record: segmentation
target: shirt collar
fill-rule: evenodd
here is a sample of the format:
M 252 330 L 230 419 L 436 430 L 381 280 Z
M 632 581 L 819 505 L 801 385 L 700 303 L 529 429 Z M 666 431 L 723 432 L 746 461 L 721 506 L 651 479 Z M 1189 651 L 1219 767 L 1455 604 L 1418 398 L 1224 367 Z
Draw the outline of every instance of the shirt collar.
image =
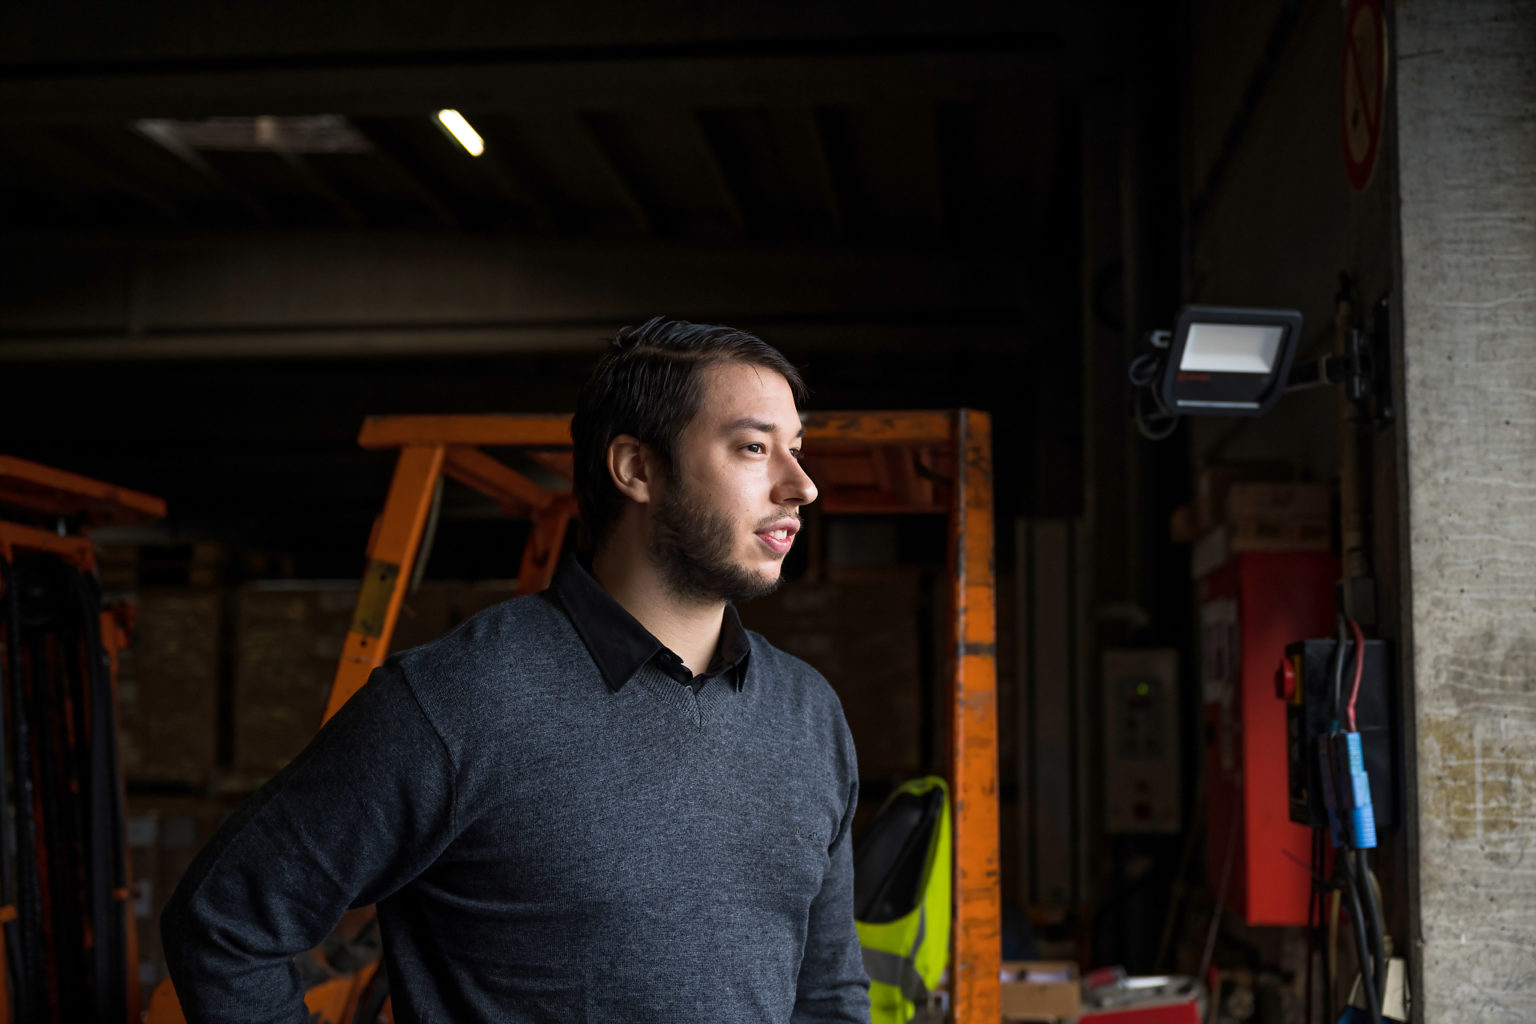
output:
M 687 682 L 687 670 L 673 654 L 598 583 L 583 562 L 569 555 L 562 560 L 549 589 L 556 596 L 583 641 L 609 689 L 617 693 L 642 665 L 655 659 L 659 668 L 683 682 Z M 703 677 L 730 671 L 734 689 L 742 689 L 750 643 L 735 607 L 727 602 L 715 654 Z

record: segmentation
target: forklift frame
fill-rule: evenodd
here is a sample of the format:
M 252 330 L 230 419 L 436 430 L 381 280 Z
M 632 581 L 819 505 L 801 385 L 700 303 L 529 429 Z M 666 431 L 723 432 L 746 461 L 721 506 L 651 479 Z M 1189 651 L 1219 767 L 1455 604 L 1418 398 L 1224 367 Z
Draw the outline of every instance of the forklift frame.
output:
M 996 608 L 990 419 L 985 412 L 963 410 L 817 413 L 804 416 L 808 471 L 823 482 L 823 513 L 947 514 L 949 570 L 947 669 L 949 680 L 947 755 L 954 808 L 954 922 L 951 957 L 951 997 L 955 1024 L 993 1024 L 1000 1019 L 1000 891 L 996 689 Z M 443 476 L 456 479 L 497 500 L 509 515 L 533 520 L 516 587 L 520 595 L 547 588 L 576 503 L 571 495 L 570 416 L 564 415 L 371 416 L 358 437 L 363 448 L 399 451 L 387 498 L 368 545 L 366 570 L 325 713 L 327 721 L 385 660 Z M 482 450 L 487 447 L 517 449 L 523 458 L 565 482 L 553 489 Z
M 89 575 L 96 570 L 95 550 L 88 531 L 93 526 L 146 523 L 165 518 L 167 510 L 163 499 L 20 458 L 0 454 L 0 509 L 23 511 L 31 518 L 58 518 L 60 529 L 50 530 L 0 516 L 0 560 L 13 564 L 19 551 L 48 554 Z M 113 890 L 112 899 L 124 906 L 124 968 L 126 1022 L 139 1022 L 142 997 L 139 974 L 137 922 L 132 903 L 134 874 L 126 834 L 123 838 L 123 872 L 130 885 Z M 118 655 L 129 646 L 133 611 L 128 605 L 102 609 L 99 617 L 102 645 L 107 656 L 113 702 L 110 719 L 120 734 L 121 718 L 117 695 Z M 4 924 L 18 919 L 18 906 L 13 902 L 0 905 L 0 1024 L 9 1024 L 12 1019 L 12 981 L 8 972 Z M 121 763 L 117 765 L 120 805 L 127 807 Z M 0 765 L 0 785 L 4 784 L 5 765 Z M 66 523 L 76 532 L 63 532 Z M 17 685 L 16 680 L 7 680 L 8 687 Z

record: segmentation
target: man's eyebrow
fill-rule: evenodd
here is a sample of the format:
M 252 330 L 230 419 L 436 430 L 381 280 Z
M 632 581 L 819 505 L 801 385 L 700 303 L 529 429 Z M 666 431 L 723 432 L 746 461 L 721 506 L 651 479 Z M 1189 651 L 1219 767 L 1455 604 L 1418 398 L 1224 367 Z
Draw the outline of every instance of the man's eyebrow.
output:
M 728 433 L 740 430 L 753 430 L 765 433 L 774 434 L 778 432 L 778 428 L 774 425 L 751 417 L 744 417 L 727 424 L 726 429 Z M 803 424 L 801 424 L 795 435 L 796 438 L 802 438 L 805 432 Z

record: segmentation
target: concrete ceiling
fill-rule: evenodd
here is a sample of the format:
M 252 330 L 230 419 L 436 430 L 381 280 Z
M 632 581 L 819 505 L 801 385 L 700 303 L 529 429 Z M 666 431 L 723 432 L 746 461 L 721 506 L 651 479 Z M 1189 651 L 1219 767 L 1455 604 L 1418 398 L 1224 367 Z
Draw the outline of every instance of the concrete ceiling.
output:
M 1146 27 L 1169 13 L 1123 0 L 1060 4 L 987 2 L 558 3 L 242 0 L 58 6 L 21 0 L 0 7 L 0 263 L 0 370 L 12 390 L 0 410 L 7 451 L 166 495 L 178 534 L 341 552 L 346 575 L 387 480 L 388 462 L 356 451 L 355 430 L 367 413 L 563 410 L 605 333 L 659 311 L 756 328 L 810 370 L 819 408 L 973 405 L 995 411 L 1005 503 L 1017 508 L 1031 486 L 1034 422 L 1060 418 L 1070 442 L 1080 411 L 1074 356 L 1081 212 L 1079 102 L 1088 89 L 1120 90 L 1150 62 Z M 459 108 L 486 139 L 486 155 L 472 159 L 434 125 L 434 110 Z M 1059 378 L 1046 413 L 1019 405 L 1032 372 Z M 266 119 L 331 115 L 330 128 Z M 146 130 L 146 119 L 192 124 Z
M 0 11 L 0 214 L 9 225 L 208 229 L 258 226 L 513 232 L 559 236 L 992 244 L 1041 232 L 1070 154 L 1061 152 L 1073 95 L 1083 82 L 1112 69 L 1135 32 L 1114 4 L 776 4 L 490 3 L 276 3 L 82 4 L 65 20 L 49 5 L 18 3 Z M 237 148 L 188 145 L 143 129 L 141 121 L 338 114 L 362 143 L 344 152 L 315 152 L 281 142 Z M 430 115 L 441 107 L 459 108 L 486 139 L 486 155 L 472 159 L 438 129 Z

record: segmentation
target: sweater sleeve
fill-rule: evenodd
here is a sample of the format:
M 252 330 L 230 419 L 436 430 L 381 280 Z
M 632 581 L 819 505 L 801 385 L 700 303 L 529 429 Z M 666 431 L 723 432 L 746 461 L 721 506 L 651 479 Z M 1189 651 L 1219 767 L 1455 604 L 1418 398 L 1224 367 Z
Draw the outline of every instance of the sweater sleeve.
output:
M 442 739 L 421 708 L 400 669 L 389 662 L 333 717 L 297 758 L 242 806 L 195 859 L 161 915 L 161 928 L 166 960 L 188 1023 L 304 1024 L 308 1021 L 299 974 L 291 958 L 321 942 L 348 908 L 377 902 L 405 885 L 433 862 L 455 834 L 453 761 Z
M 794 1024 L 821 1024 L 825 1022 L 855 1022 L 869 1024 L 870 1012 L 867 977 L 863 967 L 861 949 L 855 926 L 853 893 L 852 822 L 857 803 L 857 768 L 850 763 L 848 800 L 836 837 L 830 848 L 828 871 L 810 909 L 806 943 L 798 980 L 796 1001 L 791 1019 Z M 845 735 L 850 762 L 852 758 L 852 741 Z

